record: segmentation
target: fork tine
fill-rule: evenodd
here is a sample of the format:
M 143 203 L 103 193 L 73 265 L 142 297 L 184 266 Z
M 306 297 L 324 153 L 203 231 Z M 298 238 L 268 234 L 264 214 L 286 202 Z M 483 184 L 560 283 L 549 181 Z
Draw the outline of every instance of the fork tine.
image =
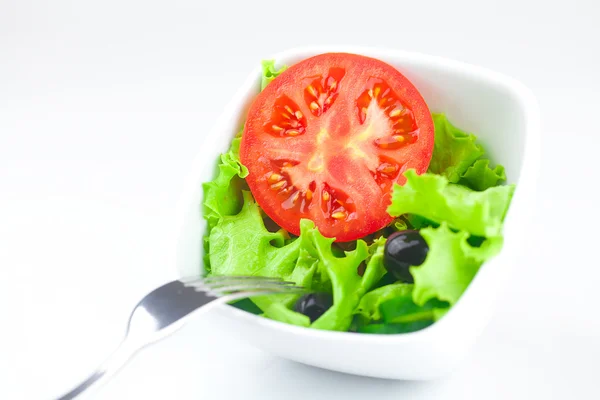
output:
M 283 293 L 298 293 L 307 291 L 303 286 L 296 286 L 295 282 L 285 281 L 278 278 L 271 278 L 256 276 L 214 276 L 209 278 L 195 277 L 180 279 L 186 287 L 191 287 L 198 291 L 202 291 L 217 296 L 227 296 L 235 294 L 247 293 L 253 295 L 258 292 L 274 294 Z
M 279 291 L 273 292 L 275 291 L 263 291 L 265 290 L 250 291 L 234 292 L 236 293 L 227 294 L 221 297 L 224 301 L 228 302 L 229 301 L 238 299 L 249 298 L 279 294 L 304 294 L 310 291 L 306 290 L 308 289 L 303 288 L 301 289 L 294 289 Z
M 185 284 L 199 282 L 199 281 L 207 283 L 216 283 L 232 281 L 250 281 L 273 282 L 281 282 L 283 279 L 274 277 L 250 276 L 236 276 L 222 275 L 216 276 L 212 275 L 207 277 L 201 276 L 191 276 L 178 279 Z
M 241 292 L 266 291 L 273 291 L 279 293 L 286 293 L 293 290 L 306 290 L 301 286 L 273 286 L 265 285 L 257 286 L 235 285 L 230 286 L 218 288 L 210 288 L 209 291 L 210 292 L 221 295 L 236 293 Z
M 280 281 L 283 279 L 276 277 L 267 277 L 255 275 L 243 276 L 245 275 L 221 275 L 215 276 L 214 274 L 203 279 L 205 281 L 224 281 L 233 279 L 240 280 L 253 280 L 276 281 Z
M 272 286 L 284 286 L 295 285 L 295 282 L 287 281 L 274 281 L 252 280 L 229 280 L 225 282 L 212 281 L 210 282 L 201 282 L 200 284 L 212 289 L 216 289 L 229 286 L 236 285 L 240 285 L 252 287 L 255 286 L 265 286 L 263 285 Z M 190 284 L 193 286 L 194 284 Z
M 199 291 L 203 291 L 220 295 L 233 292 L 249 290 L 277 290 L 296 289 L 301 288 L 301 286 L 297 286 L 292 282 L 285 282 L 285 284 L 280 282 L 247 283 L 243 282 L 232 282 L 231 284 L 214 286 L 212 285 L 207 285 L 202 282 L 195 282 L 197 283 L 185 285 Z

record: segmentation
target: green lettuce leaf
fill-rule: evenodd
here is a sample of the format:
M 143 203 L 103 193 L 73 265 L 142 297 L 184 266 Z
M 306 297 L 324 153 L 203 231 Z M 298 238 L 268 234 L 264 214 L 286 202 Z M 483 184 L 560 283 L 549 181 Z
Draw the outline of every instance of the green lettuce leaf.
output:
M 311 325 L 313 328 L 329 330 L 347 331 L 352 323 L 354 311 L 363 295 L 377 283 L 386 272 L 383 262 L 383 254 L 385 243 L 385 238 L 376 239 L 369 247 L 363 240 L 357 240 L 356 249 L 352 251 L 347 251 L 342 255 L 335 255 L 332 249 L 333 239 L 323 237 L 315 228 L 311 233 L 315 250 L 318 257 L 321 273 L 328 276 L 330 282 L 334 300 L 333 306 Z M 362 261 L 366 263 L 365 271 L 362 277 L 358 274 L 358 268 Z
M 386 239 L 382 237 L 377 239 L 369 246 L 362 240 L 357 241 L 356 249 L 352 251 L 347 251 L 342 254 L 335 254 L 331 245 L 334 239 L 323 237 L 316 228 L 311 231 L 314 246 L 319 262 L 321 274 L 320 279 L 315 279 L 312 284 L 316 286 L 318 281 L 327 282 L 334 298 L 334 305 L 310 326 L 316 329 L 321 329 L 343 331 L 347 331 L 351 325 L 355 308 L 364 294 L 378 283 L 386 273 L 383 263 L 384 248 Z M 362 278 L 358 273 L 358 267 L 362 262 L 367 263 Z M 312 225 L 312 221 L 305 220 Z
M 381 237 L 374 240 L 374 241 L 369 247 L 369 256 L 367 259 L 367 263 L 364 274 L 363 274 L 360 286 L 360 290 L 364 293 L 374 287 L 382 278 L 387 272 L 383 264 L 385 243 L 387 238 Z
M 243 191 L 244 204 L 240 212 L 235 215 L 224 215 L 213 228 L 210 233 L 209 239 L 211 251 L 210 258 L 213 275 L 250 275 L 273 276 L 290 276 L 299 256 L 300 240 L 294 241 L 285 246 L 285 235 L 282 231 L 270 232 L 265 228 L 260 210 L 249 192 Z
M 395 283 L 375 290 L 365 295 L 361 301 L 364 321 L 365 317 L 365 310 L 370 317 L 370 323 L 358 326 L 357 331 L 361 333 L 382 334 L 393 334 L 413 332 L 422 329 L 433 324 L 434 320 L 433 312 L 431 306 L 424 307 L 418 306 L 413 302 L 412 297 L 413 285 L 399 283 Z
M 492 257 L 498 253 L 502 245 L 502 237 L 489 238 L 482 243 L 480 247 L 471 247 L 467 240 L 470 235 L 466 231 L 453 232 L 445 222 L 438 228 L 431 227 L 422 229 L 420 233 L 428 244 L 429 251 L 423 265 L 409 268 L 414 280 L 413 300 L 418 305 L 425 305 L 429 300 L 436 299 L 447 302 L 451 305 L 454 305 L 471 282 L 484 261 Z
M 451 124 L 444 114 L 432 114 L 434 125 L 434 131 L 435 135 L 434 148 L 428 172 L 441 175 L 447 178 L 449 182 L 458 183 L 462 176 L 473 163 L 484 154 L 483 148 L 476 143 L 477 137 L 461 130 Z
M 270 232 L 265 228 L 260 209 L 249 192 L 243 191 L 243 207 L 237 215 L 223 216 L 213 228 L 209 236 L 211 273 L 215 275 L 255 275 L 280 278 L 310 288 L 313 275 L 317 268 L 317 261 L 306 248 L 313 247 L 308 234 L 315 227 L 308 223 L 301 224 L 301 234 L 299 238 L 286 244 L 287 235 L 284 231 Z M 253 297 L 253 302 L 263 311 L 266 317 L 307 327 L 310 323 L 308 318 L 289 309 L 300 295 L 294 294 L 284 295 Z
M 281 302 L 274 296 L 267 297 L 256 297 L 251 300 L 260 308 L 264 311 L 264 317 L 281 322 L 304 327 L 309 327 L 310 323 L 310 320 L 308 316 L 298 313 L 292 310 L 286 305 Z
M 203 216 L 207 223 L 207 229 L 203 240 L 204 258 L 204 267 L 206 271 L 210 271 L 210 250 L 209 235 L 211 230 L 217 223 L 221 217 L 229 215 L 234 215 L 241 209 L 242 203 L 242 187 L 244 183 L 243 179 L 248 175 L 248 171 L 246 167 L 241 164 L 239 157 L 239 151 L 241 140 L 239 136 L 234 138 L 228 152 L 221 155 L 219 160 L 217 177 L 209 182 L 203 183 L 203 195 L 204 199 L 202 204 Z
M 482 146 L 478 144 L 476 135 L 467 133 L 452 125 L 444 114 L 432 114 L 435 130 L 434 150 L 428 172 L 444 176 L 452 183 L 459 183 L 474 190 L 481 191 L 498 185 L 506 179 L 504 167 L 499 165 L 494 168 L 490 168 L 490 160 L 482 157 L 485 152 Z
M 236 214 L 241 208 L 242 203 L 241 188 L 243 183 L 242 178 L 244 178 L 249 174 L 247 168 L 241 164 L 239 157 L 239 149 L 241 141 L 241 137 L 236 137 L 232 142 L 230 150 L 220 156 L 220 161 L 218 165 L 218 173 L 214 180 L 203 184 L 204 201 L 203 202 L 203 215 L 208 223 L 209 231 L 213 228 L 221 217 Z
M 399 216 L 405 214 L 416 214 L 436 223 L 447 222 L 449 226 L 457 230 L 465 231 L 473 235 L 488 237 L 501 236 L 502 223 L 514 191 L 514 185 L 501 186 L 490 188 L 482 192 L 473 191 L 463 186 L 451 184 L 443 176 L 435 175 L 429 173 L 418 175 L 412 169 L 405 172 L 408 181 L 402 186 L 395 184 L 393 190 L 391 204 L 388 208 L 388 213 L 393 216 Z
M 416 304 L 411 293 L 390 298 L 380 304 L 380 308 L 381 314 L 384 322 L 393 324 L 400 323 L 407 323 L 425 320 L 433 322 L 438 319 L 436 311 L 442 310 L 445 311 L 449 308 L 449 304 L 434 298 L 421 305 Z
M 305 315 L 296 312 L 291 309 L 301 295 L 295 294 L 279 294 L 279 295 L 255 297 L 251 299 L 258 307 L 264 311 L 264 316 L 268 318 L 300 326 L 308 327 L 310 324 L 310 319 Z M 313 278 L 318 266 L 318 260 L 311 255 L 305 248 L 299 248 L 299 256 L 293 270 L 288 276 L 282 275 L 273 270 L 270 276 L 274 276 L 282 278 L 284 280 L 293 282 L 297 285 L 309 288 L 313 288 Z M 303 230 L 303 234 L 306 235 L 306 230 L 311 229 L 310 226 L 305 224 Z
M 366 325 L 358 328 L 358 333 L 375 334 L 397 334 L 408 333 L 418 331 L 423 329 L 433 324 L 433 320 L 429 319 L 425 319 L 404 323 L 400 323 L 386 324 L 388 323 L 372 324 Z
M 502 182 L 506 180 L 505 170 L 502 165 L 498 165 L 493 169 L 489 167 L 490 160 L 486 159 L 480 159 L 467 169 L 465 173 L 463 174 L 459 183 L 478 191 L 483 191 L 487 189 L 498 185 Z
M 413 293 L 414 285 L 403 283 L 394 283 L 376 289 L 364 295 L 355 311 L 357 315 L 357 331 L 365 333 L 379 333 L 383 334 L 412 332 L 433 324 L 449 307 L 448 303 L 434 299 L 418 306 L 413 299 Z
M 369 257 L 369 249 L 364 241 L 358 240 L 356 250 L 345 252 L 342 257 L 336 257 L 332 250 L 333 238 L 327 238 L 323 236 L 315 229 L 312 233 L 313 241 L 319 260 L 320 270 L 330 278 L 332 288 L 334 303 L 325 313 L 312 324 L 312 328 L 328 330 L 345 331 L 351 326 L 354 309 L 365 291 L 362 280 L 357 270 L 359 265 Z M 368 274 L 369 264 L 364 274 Z
M 365 294 L 362 298 L 359 304 L 355 310 L 355 314 L 359 314 L 371 321 L 378 321 L 382 319 L 380 308 L 381 304 L 391 299 L 402 297 L 407 297 L 412 300 L 412 296 L 413 284 L 395 283 L 375 289 Z
M 283 66 L 279 69 L 275 69 L 275 60 L 262 60 L 262 68 L 261 91 L 273 80 L 283 72 L 287 69 L 287 66 Z

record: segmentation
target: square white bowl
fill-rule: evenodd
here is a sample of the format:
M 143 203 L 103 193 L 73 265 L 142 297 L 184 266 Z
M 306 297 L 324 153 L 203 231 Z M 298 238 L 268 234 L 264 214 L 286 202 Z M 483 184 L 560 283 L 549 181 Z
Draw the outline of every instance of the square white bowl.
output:
M 517 81 L 492 71 L 442 58 L 394 50 L 347 47 L 314 47 L 290 50 L 271 56 L 279 65 L 290 65 L 308 57 L 325 52 L 349 52 L 374 57 L 393 65 L 415 84 L 432 111 L 445 113 L 453 124 L 477 135 L 494 162 L 505 165 L 509 182 L 518 184 L 505 223 L 505 242 L 502 252 L 483 266 L 459 301 L 442 320 L 421 331 L 395 335 L 378 335 L 323 331 L 293 326 L 264 318 L 224 305 L 217 310 L 229 326 L 223 327 L 265 351 L 306 364 L 347 373 L 384 378 L 421 380 L 437 378 L 451 372 L 464 357 L 491 317 L 495 303 L 525 242 L 530 212 L 535 203 L 535 184 L 539 159 L 539 112 L 536 100 L 529 90 Z M 194 164 L 179 206 L 176 251 L 177 269 L 179 276 L 197 275 L 202 269 L 202 242 L 205 226 L 201 213 L 202 194 L 201 183 L 213 179 L 219 154 L 228 150 L 231 140 L 243 124 L 248 106 L 259 91 L 261 71 L 258 65 L 225 110 L 206 139 Z

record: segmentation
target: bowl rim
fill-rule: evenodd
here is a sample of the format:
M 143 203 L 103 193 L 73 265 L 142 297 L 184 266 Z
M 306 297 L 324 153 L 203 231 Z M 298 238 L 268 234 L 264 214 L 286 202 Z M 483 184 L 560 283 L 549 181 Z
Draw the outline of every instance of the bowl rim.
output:
M 521 198 L 534 197 L 536 178 L 539 166 L 540 116 L 539 105 L 532 91 L 518 80 L 487 68 L 443 57 L 405 50 L 362 46 L 331 46 L 320 45 L 296 47 L 279 52 L 263 59 L 273 59 L 277 63 L 281 60 L 293 58 L 306 58 L 319 53 L 334 52 L 355 53 L 377 58 L 393 58 L 416 63 L 429 64 L 461 74 L 467 74 L 493 85 L 509 90 L 524 113 L 526 119 L 524 133 L 524 149 L 519 172 L 519 180 L 513 200 L 519 192 Z M 406 343 L 425 339 L 445 330 L 445 326 L 449 324 L 454 310 L 459 306 L 464 294 L 443 318 L 426 328 L 415 332 L 392 335 L 378 335 L 350 332 L 318 330 L 289 324 L 255 315 L 225 304 L 216 307 L 221 311 L 231 317 L 266 328 L 278 330 L 282 333 L 323 340 L 351 342 L 357 344 L 382 343 Z M 199 152 L 191 163 L 189 172 L 184 182 L 184 187 L 175 208 L 174 242 L 172 246 L 175 263 L 173 270 L 174 280 L 183 277 L 178 269 L 180 255 L 179 248 L 183 229 L 188 215 L 190 200 L 197 189 L 202 171 L 215 161 L 203 158 L 203 153 Z M 244 82 L 238 89 L 212 125 L 202 144 L 201 149 L 211 145 L 211 134 L 232 114 L 227 111 L 239 106 L 260 77 L 261 70 L 259 61 Z M 491 263 L 499 258 L 500 254 L 486 263 Z M 465 293 L 473 286 L 472 281 Z M 481 274 L 481 270 L 474 279 Z

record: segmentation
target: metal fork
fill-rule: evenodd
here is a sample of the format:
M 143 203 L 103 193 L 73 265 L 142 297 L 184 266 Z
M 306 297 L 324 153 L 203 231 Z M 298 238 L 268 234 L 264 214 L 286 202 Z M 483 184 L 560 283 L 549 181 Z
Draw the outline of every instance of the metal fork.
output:
M 97 386 L 111 377 L 138 351 L 144 347 L 168 336 L 181 327 L 195 311 L 199 309 L 206 310 L 217 304 L 225 303 L 233 300 L 256 296 L 279 294 L 302 293 L 307 292 L 303 287 L 275 278 L 270 278 L 250 276 L 221 276 L 204 278 L 197 277 L 176 280 L 159 287 L 148 294 L 137 304 L 130 316 L 125 338 L 115 352 L 91 375 L 76 387 L 62 396 L 57 400 L 71 400 L 93 386 Z

